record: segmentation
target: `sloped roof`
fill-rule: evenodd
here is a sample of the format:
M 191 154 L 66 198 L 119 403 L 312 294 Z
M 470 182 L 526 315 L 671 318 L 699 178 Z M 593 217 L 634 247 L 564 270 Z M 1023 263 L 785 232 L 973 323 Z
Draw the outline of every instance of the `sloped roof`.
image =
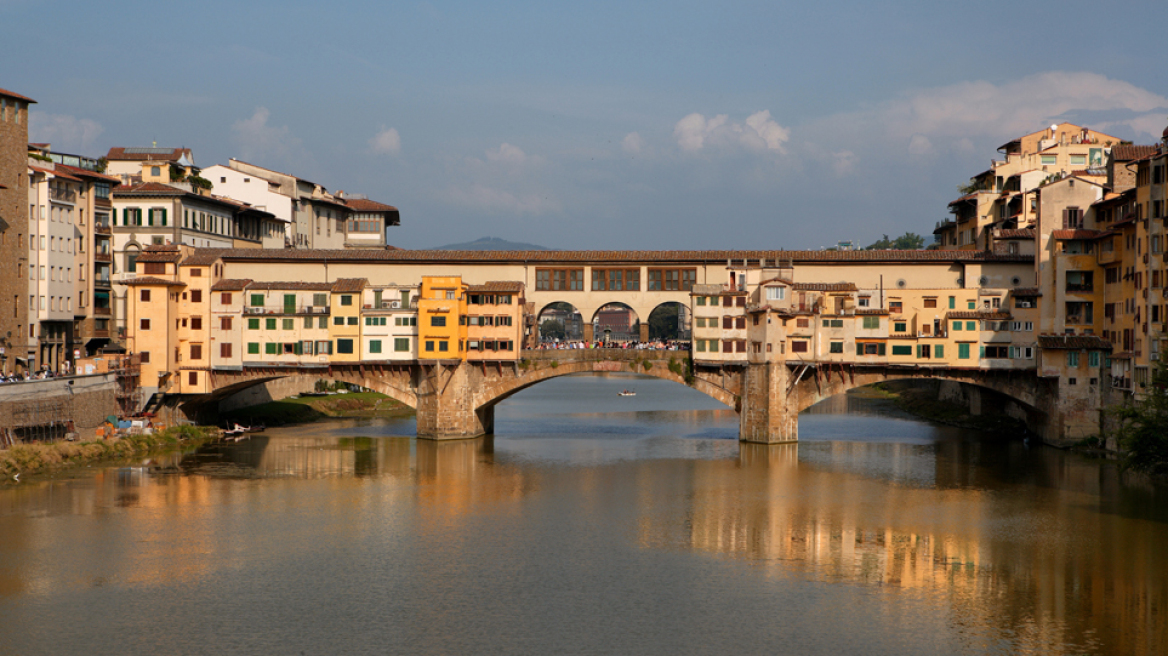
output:
M 968 310 L 966 311 L 951 311 L 946 313 L 947 319 L 963 319 L 986 320 L 1012 320 L 1012 316 L 1009 312 L 1001 311 L 990 311 L 990 312 L 974 310 Z
M 854 283 L 847 282 L 847 283 L 842 282 L 840 283 L 795 283 L 792 288 L 798 291 L 844 292 L 858 291 Z
M 130 279 L 118 281 L 118 284 L 133 286 L 186 286 L 186 283 L 180 281 L 170 280 L 147 276 L 140 276 Z
M 28 168 L 35 171 L 78 182 L 82 182 L 82 180 L 72 175 L 65 171 L 60 171 L 53 169 L 30 165 L 29 164 Z
M 1002 239 L 1035 239 L 1035 229 L 1003 229 L 998 231 L 998 237 Z
M 337 292 L 360 292 L 364 290 L 368 282 L 366 278 L 343 278 L 335 281 L 332 287 L 332 291 Z
M 176 162 L 185 155 L 189 161 L 194 159 L 189 148 L 160 148 L 112 147 L 106 155 L 107 160 L 114 161 L 147 161 Z
M 1145 145 L 1121 144 L 1112 147 L 1111 154 L 1111 158 L 1116 161 L 1130 161 L 1140 159 L 1155 154 L 1158 147 L 1155 145 Z
M 171 251 L 161 250 L 145 250 L 137 257 L 137 262 L 149 263 L 168 262 L 178 262 L 181 258 L 181 254 L 176 250 Z
M 0 96 L 4 96 L 32 103 L 38 102 L 26 96 L 1 88 L 0 89 Z
M 306 291 L 333 291 L 333 283 L 314 283 L 295 281 L 268 281 L 266 282 L 251 282 L 247 287 L 248 290 Z
M 1040 347 L 1046 349 L 1086 349 L 1109 350 L 1113 348 L 1110 342 L 1097 336 L 1081 335 L 1038 335 L 1038 342 Z
M 399 211 L 396 207 L 389 205 L 366 199 L 360 199 L 344 198 L 344 204 L 355 211 L 372 212 L 384 212 Z
M 154 182 L 142 182 L 139 183 L 121 186 L 114 190 L 114 194 L 118 196 L 129 196 L 133 195 L 142 196 L 180 196 L 189 193 L 184 190 L 166 184 Z
M 1058 229 L 1051 232 L 1052 238 L 1058 240 L 1089 240 L 1096 239 L 1110 235 L 1110 231 L 1105 231 L 1081 229 Z
M 211 288 L 211 291 L 241 291 L 245 289 L 251 284 L 252 280 L 250 279 L 223 279 L 214 284 Z
M 524 285 L 522 282 L 510 281 L 490 281 L 482 285 L 470 285 L 467 292 L 474 293 L 518 293 L 523 291 Z

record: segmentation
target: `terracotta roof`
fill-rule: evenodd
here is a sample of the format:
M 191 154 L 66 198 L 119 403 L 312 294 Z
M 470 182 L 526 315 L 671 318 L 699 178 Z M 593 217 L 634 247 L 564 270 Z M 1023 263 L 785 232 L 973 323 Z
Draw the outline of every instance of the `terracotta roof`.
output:
M 172 196 L 180 196 L 189 193 L 181 189 L 166 184 L 154 182 L 143 182 L 140 183 L 121 186 L 112 192 L 117 196 L 128 196 L 132 195 L 145 196 L 157 196 L 161 195 Z
M 64 171 L 59 171 L 52 169 L 29 165 L 29 169 L 39 172 L 79 182 L 83 182 L 79 178 L 75 177 Z
M 779 283 L 788 286 L 793 286 L 795 283 L 791 280 L 779 277 L 775 277 L 770 279 L 764 280 L 758 284 L 763 285 L 774 283 Z
M 358 199 L 344 198 L 344 204 L 355 211 L 376 212 L 395 212 L 399 210 L 396 207 L 389 205 L 366 199 Z
M 1035 229 L 1002 229 L 998 231 L 998 237 L 1002 239 L 1035 239 Z
M 468 292 L 475 293 L 502 293 L 506 292 L 519 293 L 523 291 L 524 284 L 522 282 L 508 281 L 490 281 L 482 285 L 472 285 L 468 287 Z
M 211 291 L 241 291 L 247 288 L 253 281 L 249 279 L 224 279 L 217 282 L 211 287 Z
M 73 174 L 102 180 L 116 184 L 121 184 L 121 179 L 117 177 L 107 175 L 93 171 L 62 164 L 56 164 L 58 169 L 63 168 Z
M 999 311 L 992 311 L 990 312 L 973 310 L 967 311 L 953 311 L 945 313 L 948 319 L 964 319 L 987 320 L 1011 320 L 1012 316 L 1009 312 Z
M 302 200 L 314 202 L 315 203 L 322 203 L 348 209 L 344 202 L 339 199 L 330 199 L 322 197 L 311 197 Z
M 976 200 L 978 195 L 977 192 L 968 194 L 967 194 L 949 203 L 949 207 L 963 202 L 967 202 L 972 200 Z
M 332 291 L 337 292 L 360 292 L 364 290 L 368 282 L 366 278 L 351 278 L 347 279 L 343 278 L 335 281 L 332 287 Z
M 890 314 L 889 310 L 877 308 L 869 309 L 862 308 L 860 309 L 856 309 L 855 313 L 859 316 L 886 316 Z
M 315 283 L 303 282 L 279 281 L 277 282 L 251 282 L 247 287 L 248 290 L 309 291 L 333 291 L 333 283 Z
M 1083 335 L 1038 335 L 1038 343 L 1041 348 L 1048 349 L 1092 349 L 1111 350 L 1112 346 L 1110 342 L 1097 336 Z
M 1013 296 L 1032 297 L 1042 296 L 1040 288 L 1036 287 L 1028 287 L 1024 288 L 1015 288 L 1012 292 Z
M 181 258 L 181 254 L 176 251 L 152 251 L 148 250 L 141 253 L 137 258 L 137 262 L 155 262 L 178 262 Z
M 313 250 L 307 249 L 198 249 L 193 257 L 205 259 L 209 262 L 221 257 L 233 261 L 308 261 L 422 263 L 479 262 L 537 263 L 599 262 L 612 263 L 724 264 L 727 260 L 760 259 L 798 263 L 837 262 L 875 263 L 882 262 L 908 263 L 951 262 L 1000 262 L 1033 263 L 1034 255 L 1004 254 L 970 250 L 789 251 L 764 250 L 644 251 L 473 251 L 373 249 Z
M 184 148 L 175 148 L 171 149 L 161 148 L 150 148 L 148 152 L 125 152 L 129 150 L 148 150 L 144 148 L 137 148 L 115 147 L 110 149 L 106 156 L 107 160 L 115 161 L 153 161 L 176 162 L 185 154 L 188 160 L 193 160 L 190 149 Z
M 1088 240 L 1100 238 L 1111 234 L 1105 231 L 1080 229 L 1060 229 L 1052 231 L 1051 236 L 1057 240 Z
M 186 283 L 178 281 L 161 279 L 156 277 L 141 276 L 130 279 L 118 281 L 118 284 L 127 285 L 155 285 L 178 286 L 186 286 Z
M 35 103 L 38 102 L 26 96 L 0 88 L 0 96 L 4 96 L 21 100 L 26 101 L 30 103 Z
M 1111 154 L 1112 161 L 1130 161 L 1144 158 L 1155 153 L 1157 149 L 1157 145 L 1143 145 L 1121 144 L 1112 147 Z
M 795 283 L 792 288 L 797 291 L 844 292 L 857 291 L 857 286 L 853 283 Z

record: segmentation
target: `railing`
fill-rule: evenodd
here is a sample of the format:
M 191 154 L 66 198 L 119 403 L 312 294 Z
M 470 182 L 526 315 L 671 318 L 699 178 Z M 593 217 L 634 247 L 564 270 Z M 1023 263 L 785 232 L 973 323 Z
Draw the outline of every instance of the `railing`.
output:
M 93 278 L 95 285 L 109 287 L 111 284 L 110 278 L 107 276 L 101 276 Z
M 111 226 L 107 224 L 103 223 L 99 223 L 94 225 L 94 230 L 96 234 L 105 235 L 110 235 L 112 232 Z
M 363 309 L 370 310 L 407 309 L 417 309 L 417 301 L 406 303 L 396 300 L 392 301 L 386 300 L 381 302 L 380 306 L 376 306 L 375 304 L 364 304 Z
M 94 262 L 111 263 L 112 261 L 112 254 L 107 252 L 94 252 Z
M 108 307 L 94 307 L 94 314 L 98 316 L 110 316 L 112 310 Z
M 50 187 L 49 190 L 49 196 L 51 200 L 63 202 L 74 203 L 76 202 L 76 192 Z
M 1066 288 L 1066 292 L 1093 292 L 1093 284 L 1075 284 L 1067 283 Z
M 306 305 L 292 308 L 281 306 L 274 307 L 256 306 L 252 306 L 244 307 L 244 315 L 277 315 L 300 314 L 326 315 L 330 314 L 330 306 L 323 306 Z

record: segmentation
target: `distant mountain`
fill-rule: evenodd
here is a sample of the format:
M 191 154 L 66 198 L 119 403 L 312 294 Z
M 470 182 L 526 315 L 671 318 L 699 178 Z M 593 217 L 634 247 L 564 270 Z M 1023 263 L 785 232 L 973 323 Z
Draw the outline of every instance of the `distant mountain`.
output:
M 469 242 L 451 244 L 428 249 L 429 250 L 497 250 L 501 251 L 522 250 L 552 250 L 544 246 L 525 243 L 508 241 L 500 238 L 488 237 L 485 237 Z

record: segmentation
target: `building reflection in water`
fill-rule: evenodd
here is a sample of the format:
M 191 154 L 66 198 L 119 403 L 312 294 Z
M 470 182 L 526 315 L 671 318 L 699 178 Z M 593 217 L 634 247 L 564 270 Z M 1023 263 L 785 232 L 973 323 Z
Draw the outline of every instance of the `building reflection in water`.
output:
M 434 443 L 406 438 L 322 437 L 305 430 L 267 436 L 137 468 L 99 470 L 90 478 L 32 485 L 0 494 L 0 553 L 10 565 L 0 568 L 0 597 L 50 592 L 76 585 L 186 583 L 223 568 L 243 568 L 312 551 L 323 535 L 346 545 L 395 531 L 393 541 L 442 544 L 452 535 L 461 536 L 458 557 L 475 551 L 473 527 L 490 513 L 504 513 L 521 529 L 536 499 L 572 499 L 567 511 L 603 526 L 629 504 L 635 504 L 635 537 L 643 548 L 691 551 L 747 560 L 775 579 L 792 576 L 914 594 L 950 611 L 954 627 L 1038 653 L 1074 645 L 1088 652 L 1101 645 L 1116 653 L 1154 653 L 1168 634 L 1167 524 L 1140 512 L 1111 468 L 1057 454 L 1011 468 L 1023 454 L 957 441 L 930 446 L 853 442 L 806 442 L 796 445 L 738 445 L 738 457 L 686 457 L 693 445 L 679 446 L 675 458 L 635 459 L 590 467 L 524 461 L 523 446 L 512 442 L 501 456 L 492 438 Z M 422 555 L 434 572 L 457 567 L 461 559 L 445 552 Z M 278 553 L 251 550 L 252 535 L 279 535 Z M 540 522 L 555 516 L 543 507 Z M 306 526 L 288 525 L 290 515 Z

